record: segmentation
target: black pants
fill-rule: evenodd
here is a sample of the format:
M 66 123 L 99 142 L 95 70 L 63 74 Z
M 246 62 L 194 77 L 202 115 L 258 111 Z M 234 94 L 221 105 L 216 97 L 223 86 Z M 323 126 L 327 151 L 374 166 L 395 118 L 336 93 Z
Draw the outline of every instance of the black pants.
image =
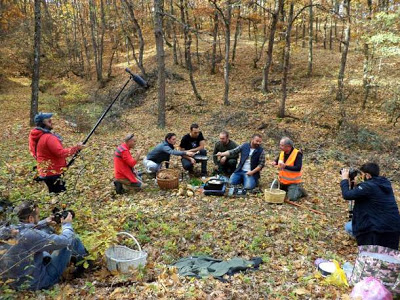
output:
M 182 164 L 184 169 L 189 171 L 193 171 L 194 166 L 190 161 L 189 159 L 183 158 L 182 159 Z M 198 160 L 200 161 L 196 161 L 196 163 L 201 162 L 201 173 L 202 175 L 206 175 L 207 173 L 207 160 Z M 203 149 L 199 151 L 199 155 L 207 156 L 207 151 Z
M 399 246 L 399 241 L 400 233 L 384 233 L 374 232 L 370 232 L 368 233 L 361 234 L 356 237 L 356 238 L 358 246 L 365 245 L 377 245 L 390 248 L 393 249 L 398 250 Z
M 44 178 L 43 179 L 43 180 L 46 184 L 49 190 L 49 193 L 60 193 L 64 191 L 66 191 L 65 182 L 62 178 L 61 175 L 56 175 L 52 176 L 48 176 Z
M 230 175 L 235 171 L 237 163 L 237 159 L 233 158 L 226 160 L 225 164 L 220 164 L 220 162 L 217 163 L 218 169 L 218 173 L 221 174 L 225 174 Z

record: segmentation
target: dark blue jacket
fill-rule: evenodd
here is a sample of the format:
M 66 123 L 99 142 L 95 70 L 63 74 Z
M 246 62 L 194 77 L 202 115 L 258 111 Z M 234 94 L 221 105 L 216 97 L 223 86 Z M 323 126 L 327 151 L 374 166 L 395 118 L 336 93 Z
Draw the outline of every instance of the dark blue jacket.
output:
M 241 146 L 241 154 L 240 161 L 235 172 L 239 172 L 243 167 L 244 164 L 248 157 L 249 156 L 251 147 L 250 148 L 250 143 L 246 143 Z M 254 151 L 251 158 L 251 170 L 253 170 L 259 165 L 260 161 L 260 157 L 263 151 L 263 147 L 259 147 L 254 150 Z M 260 177 L 260 172 L 258 172 L 253 175 L 256 181 L 258 181 Z
M 357 236 L 364 233 L 375 232 L 381 233 L 400 232 L 400 217 L 397 204 L 393 192 L 390 181 L 384 177 L 378 176 L 365 181 L 358 185 L 354 189 L 350 190 L 348 180 L 342 180 L 340 184 L 341 186 L 343 198 L 347 200 L 355 200 L 352 223 L 354 236 Z

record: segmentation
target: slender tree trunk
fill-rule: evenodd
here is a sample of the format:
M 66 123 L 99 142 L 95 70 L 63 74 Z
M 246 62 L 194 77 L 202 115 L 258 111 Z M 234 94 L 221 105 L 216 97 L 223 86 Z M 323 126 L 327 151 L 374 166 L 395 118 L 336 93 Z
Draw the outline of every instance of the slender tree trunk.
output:
M 302 28 L 302 48 L 305 48 L 305 44 L 306 44 L 305 40 L 306 30 L 305 17 L 303 13 L 302 20 L 302 24 L 301 22 Z
M 189 76 L 193 91 L 197 100 L 202 102 L 202 98 L 198 92 L 194 79 L 193 74 L 193 69 L 191 57 L 191 45 L 192 41 L 191 34 L 188 27 L 186 25 L 184 28 L 185 54 L 186 62 L 186 67 L 189 73 Z M 189 24 L 187 1 L 181 0 L 180 0 L 181 18 L 182 23 L 185 24 Z
M 218 13 L 219 12 L 215 11 L 214 16 L 214 22 L 213 35 L 212 54 L 212 61 L 211 70 L 211 74 L 215 74 L 216 72 L 216 56 L 217 46 L 218 28 Z
M 41 30 L 41 10 L 40 6 L 41 2 L 40 0 L 35 0 L 34 3 L 35 28 L 34 39 L 34 53 L 32 81 L 31 105 L 30 112 L 30 125 L 33 126 L 35 125 L 34 118 L 38 111 L 39 90 L 40 68 L 40 52 Z
M 145 45 L 143 36 L 141 28 L 136 18 L 134 11 L 133 5 L 130 0 L 121 0 L 125 3 L 129 13 L 129 15 L 133 24 L 134 29 L 135 29 L 139 39 L 139 49 L 138 66 L 141 71 L 143 75 L 147 75 L 143 64 L 144 46 Z M 163 3 L 162 6 L 163 8 Z
M 345 0 L 344 3 L 344 8 L 346 12 L 347 23 L 344 35 L 344 40 L 342 41 L 343 45 L 343 48 L 340 68 L 338 76 L 338 86 L 336 95 L 336 99 L 342 102 L 344 101 L 344 76 L 347 60 L 347 56 L 349 47 L 350 39 L 350 0 Z
M 315 42 L 317 45 L 318 41 L 318 37 L 319 25 L 319 20 L 317 16 L 315 19 Z
M 329 38 L 329 50 L 332 50 L 333 33 L 333 26 L 332 17 L 330 17 L 330 23 Z
M 165 128 L 166 123 L 165 104 L 166 106 L 165 85 L 165 61 L 164 44 L 162 24 L 163 24 L 163 0 L 154 0 L 154 22 L 157 57 L 158 77 L 158 126 L 161 128 Z
M 226 6 L 227 6 L 226 10 L 226 14 L 224 22 L 225 22 L 225 56 L 224 77 L 225 86 L 224 93 L 224 105 L 228 105 L 230 104 L 229 97 L 229 86 L 230 64 L 230 35 L 231 15 L 232 7 L 230 3 L 230 0 L 226 0 Z
M 309 8 L 309 39 L 308 44 L 309 48 L 308 55 L 308 65 L 307 76 L 311 76 L 313 67 L 313 5 L 312 7 L 313 3 L 312 0 L 310 0 L 309 3 L 310 7 Z
M 96 67 L 97 81 L 102 82 L 103 82 L 102 71 L 102 55 L 101 57 L 102 52 L 99 48 L 102 46 L 101 41 L 99 46 L 98 36 L 98 32 L 99 28 L 97 20 L 96 8 L 93 0 L 89 0 L 89 4 L 90 16 L 91 25 L 92 45 L 94 54 L 95 62 Z
M 275 38 L 275 34 L 279 16 L 279 13 L 284 0 L 275 0 L 275 4 L 274 13 L 272 14 L 272 18 L 271 22 L 269 39 L 268 43 L 267 54 L 266 62 L 263 69 L 262 91 L 264 92 L 268 92 L 268 85 L 270 66 L 271 68 L 273 57 L 273 50 Z
M 366 107 L 366 106 L 370 92 L 371 87 L 370 72 L 370 65 L 371 63 L 369 47 L 368 43 L 364 43 L 363 54 L 364 54 L 363 73 L 363 82 L 364 96 L 362 106 L 363 111 Z
M 236 22 L 235 34 L 233 47 L 232 52 L 232 63 L 233 65 L 236 55 L 236 50 L 238 38 L 239 37 L 241 24 L 240 8 L 239 6 Z
M 342 23 L 342 27 L 340 40 L 343 41 L 344 39 L 345 31 L 344 33 L 345 29 L 345 22 L 343 19 Z M 341 54 L 342 50 L 342 46 L 343 46 L 342 42 L 340 43 L 339 44 L 339 51 Z
M 324 27 L 323 26 L 324 30 L 323 43 L 324 50 L 325 49 L 327 48 L 327 17 L 325 18 Z
M 173 59 L 174 65 L 178 65 L 177 47 L 177 40 L 176 27 L 175 22 L 172 22 L 171 27 L 172 25 L 172 30 L 173 38 L 172 36 L 173 42 Z M 173 0 L 170 0 L 170 11 L 171 15 L 174 15 L 174 7 Z
M 287 81 L 289 69 L 290 59 L 290 45 L 292 24 L 293 16 L 294 4 L 295 3 L 291 2 L 289 12 L 288 23 L 285 35 L 285 43 L 283 71 L 282 84 L 282 96 L 279 107 L 278 117 L 283 118 L 285 117 L 285 110 L 287 94 Z

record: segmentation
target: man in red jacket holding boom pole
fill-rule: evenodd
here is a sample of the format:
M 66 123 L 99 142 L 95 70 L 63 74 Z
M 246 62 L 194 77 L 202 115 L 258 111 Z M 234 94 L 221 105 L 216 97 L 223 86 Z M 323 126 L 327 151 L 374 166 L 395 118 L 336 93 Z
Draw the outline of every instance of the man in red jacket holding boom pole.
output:
M 48 188 L 50 193 L 58 193 L 66 191 L 65 182 L 62 178 L 62 174 L 67 166 L 66 158 L 74 154 L 83 148 L 82 143 L 78 143 L 76 146 L 69 148 L 63 148 L 61 136 L 51 132 L 53 128 L 52 117 L 53 113 L 40 113 L 35 116 L 34 120 L 36 127 L 32 129 L 29 135 L 29 149 L 31 154 L 36 160 L 39 174 L 39 178 L 45 182 Z

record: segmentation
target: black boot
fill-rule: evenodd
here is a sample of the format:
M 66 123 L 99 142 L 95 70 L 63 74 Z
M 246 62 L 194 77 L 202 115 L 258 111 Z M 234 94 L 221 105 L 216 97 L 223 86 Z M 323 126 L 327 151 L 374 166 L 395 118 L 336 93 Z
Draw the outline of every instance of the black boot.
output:
M 116 181 L 114 181 L 114 183 L 115 189 L 117 194 L 122 194 L 126 191 L 123 189 L 123 185 L 120 182 Z

